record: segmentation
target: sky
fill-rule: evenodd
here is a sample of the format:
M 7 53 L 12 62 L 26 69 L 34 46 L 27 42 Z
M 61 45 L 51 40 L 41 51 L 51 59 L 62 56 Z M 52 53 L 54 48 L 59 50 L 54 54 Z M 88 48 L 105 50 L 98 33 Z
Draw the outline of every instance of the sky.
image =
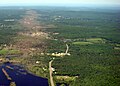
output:
M 0 6 L 10 6 L 19 5 L 20 6 L 25 5 L 29 5 L 27 6 L 32 5 L 41 5 L 56 6 L 58 5 L 63 6 L 72 6 L 87 5 L 120 5 L 120 0 L 0 0 Z

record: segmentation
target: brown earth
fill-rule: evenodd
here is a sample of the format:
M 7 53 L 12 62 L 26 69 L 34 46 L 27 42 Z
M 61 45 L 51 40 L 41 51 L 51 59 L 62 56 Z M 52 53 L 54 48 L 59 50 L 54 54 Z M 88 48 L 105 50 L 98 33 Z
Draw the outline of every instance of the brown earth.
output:
M 18 49 L 24 53 L 25 55 L 37 53 L 44 52 L 46 48 L 46 43 L 44 42 L 47 38 L 48 40 L 48 34 L 44 32 L 41 31 L 44 27 L 40 25 L 39 21 L 37 21 L 38 16 L 40 16 L 34 11 L 30 10 L 28 11 L 27 11 L 25 16 L 19 21 L 20 23 L 20 24 L 24 30 L 23 31 L 18 33 L 18 39 L 17 39 L 15 44 L 14 47 Z

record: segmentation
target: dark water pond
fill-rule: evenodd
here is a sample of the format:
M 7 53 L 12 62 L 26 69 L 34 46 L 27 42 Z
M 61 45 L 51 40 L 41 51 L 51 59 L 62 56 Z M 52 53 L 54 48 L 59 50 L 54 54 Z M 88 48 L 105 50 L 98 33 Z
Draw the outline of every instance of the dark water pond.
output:
M 7 64 L 2 64 L 0 67 L 0 86 L 9 86 L 11 82 L 15 82 L 16 86 L 50 86 L 48 84 L 48 80 L 45 78 L 40 77 L 33 75 L 29 73 L 21 67 L 17 65 L 9 64 L 11 63 L 5 63 Z M 2 69 L 3 67 L 8 74 L 12 80 L 8 80 L 4 73 L 3 73 Z

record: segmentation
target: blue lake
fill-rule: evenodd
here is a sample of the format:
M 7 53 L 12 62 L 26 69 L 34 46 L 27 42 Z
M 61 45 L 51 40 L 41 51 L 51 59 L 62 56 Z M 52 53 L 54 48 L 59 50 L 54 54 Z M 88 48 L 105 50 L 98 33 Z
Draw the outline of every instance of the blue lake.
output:
M 28 71 L 24 70 L 25 69 L 17 65 L 9 64 L 11 63 L 5 63 L 7 64 L 2 64 L 0 67 L 0 86 L 2 85 L 3 86 L 9 86 L 10 84 L 10 82 L 15 82 L 16 86 L 49 86 L 48 81 L 48 79 L 36 76 L 27 72 Z M 12 79 L 13 80 L 8 80 L 6 76 L 4 74 L 2 70 L 3 67 L 5 70 Z

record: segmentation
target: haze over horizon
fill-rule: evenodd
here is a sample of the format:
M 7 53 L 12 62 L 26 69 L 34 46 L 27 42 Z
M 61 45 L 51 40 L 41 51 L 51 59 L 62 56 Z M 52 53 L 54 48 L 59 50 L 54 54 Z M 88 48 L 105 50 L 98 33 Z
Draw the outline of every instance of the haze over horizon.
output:
M 43 0 L 45 1 L 41 0 L 28 0 L 30 1 L 26 0 L 27 1 L 23 0 L 3 0 L 1 1 L 0 2 L 0 6 L 85 6 L 83 5 L 89 6 L 93 6 L 91 5 L 95 6 L 99 6 L 97 5 L 102 6 L 120 6 L 120 0 L 83 0 L 85 1 L 81 0 Z

